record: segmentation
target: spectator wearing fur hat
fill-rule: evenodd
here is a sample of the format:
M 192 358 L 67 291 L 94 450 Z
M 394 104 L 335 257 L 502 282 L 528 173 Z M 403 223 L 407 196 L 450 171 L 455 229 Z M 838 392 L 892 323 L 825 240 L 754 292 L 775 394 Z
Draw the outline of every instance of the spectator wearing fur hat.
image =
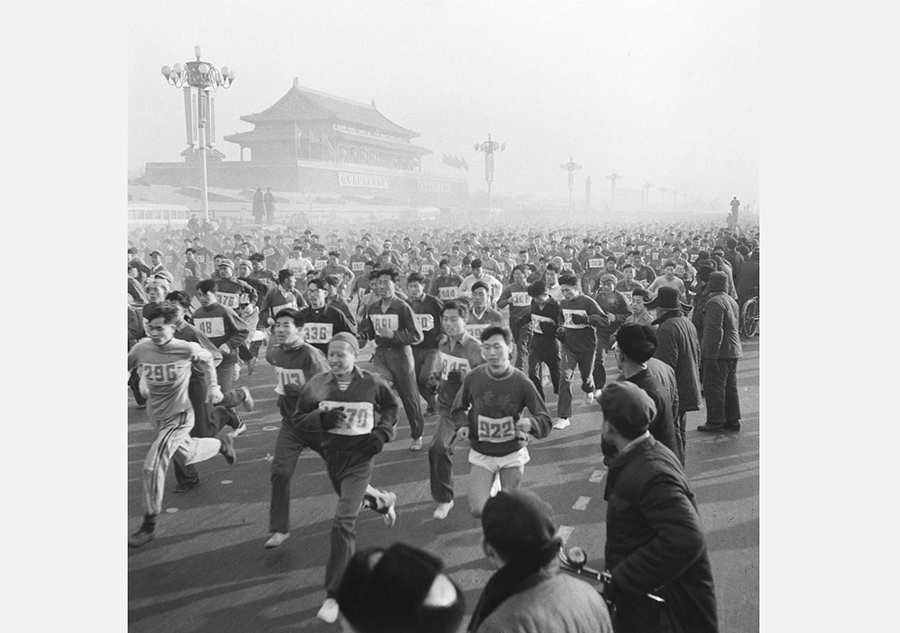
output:
M 738 359 L 742 357 L 739 329 L 739 314 L 737 302 L 727 293 L 728 273 L 721 271 L 710 273 L 708 287 L 709 296 L 704 308 L 701 347 L 704 393 L 707 411 L 707 421 L 697 429 L 704 432 L 717 432 L 722 430 L 739 431 L 741 414 L 736 375 Z
M 649 426 L 650 434 L 675 454 L 683 464 L 683 448 L 677 434 L 675 424 L 677 391 L 673 392 L 648 371 L 647 363 L 654 355 L 658 346 L 656 332 L 652 326 L 633 325 L 624 325 L 617 333 L 616 364 L 621 373 L 620 381 L 626 381 L 636 385 L 648 393 L 655 405 L 655 413 Z M 601 447 L 608 456 L 613 448 L 609 445 L 601 442 Z M 676 384 L 674 379 L 671 384 Z
M 694 494 L 675 455 L 652 436 L 648 429 L 656 413 L 654 402 L 644 390 L 629 382 L 613 382 L 605 388 L 598 400 L 602 414 L 601 441 L 614 447 L 614 456 L 603 459 L 608 468 L 604 496 L 607 502 L 605 562 L 612 579 L 606 595 L 615 603 L 615 631 L 684 631 L 692 633 L 718 633 L 715 589 L 705 538 Z M 665 599 L 663 603 L 652 600 L 648 592 Z
M 684 464 L 686 437 L 686 412 L 699 410 L 701 397 L 699 372 L 700 360 L 700 346 L 696 329 L 688 316 L 693 307 L 680 301 L 676 291 L 670 288 L 661 288 L 657 298 L 648 304 L 647 308 L 655 308 L 658 316 L 653 323 L 657 328 L 658 346 L 654 356 L 667 364 L 674 370 L 677 388 L 678 400 L 676 427 L 682 450 L 682 464 Z
M 611 633 L 613 629 L 607 606 L 596 590 L 585 581 L 560 573 L 557 558 L 561 545 L 553 519 L 551 507 L 529 491 L 520 489 L 512 492 L 502 491 L 486 502 L 482 517 L 483 549 L 488 559 L 499 568 L 488 581 L 472 616 L 468 630 L 478 633 L 504 633 L 512 631 L 534 631 Z
M 398 542 L 387 548 L 368 548 L 356 553 L 350 561 L 343 575 L 337 594 L 337 600 L 344 630 L 354 633 L 458 633 L 465 613 L 464 592 L 443 572 L 443 561 L 427 552 Z

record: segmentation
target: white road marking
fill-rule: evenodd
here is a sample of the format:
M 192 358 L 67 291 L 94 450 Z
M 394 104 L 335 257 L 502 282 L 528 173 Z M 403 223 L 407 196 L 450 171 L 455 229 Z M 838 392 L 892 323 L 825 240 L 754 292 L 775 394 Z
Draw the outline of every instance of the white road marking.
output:
M 591 499 L 590 497 L 580 496 L 573 507 L 573 509 L 583 511 L 585 510 Z
M 589 482 L 594 483 L 598 483 L 602 481 L 605 475 L 606 470 L 595 470 L 589 479 Z

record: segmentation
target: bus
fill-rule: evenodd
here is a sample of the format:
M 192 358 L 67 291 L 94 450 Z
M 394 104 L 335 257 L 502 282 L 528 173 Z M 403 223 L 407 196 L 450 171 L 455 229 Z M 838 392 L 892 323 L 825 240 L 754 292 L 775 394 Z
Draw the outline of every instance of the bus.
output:
M 159 226 L 186 227 L 192 213 L 190 209 L 184 205 L 172 204 L 142 203 L 128 202 L 128 227 Z

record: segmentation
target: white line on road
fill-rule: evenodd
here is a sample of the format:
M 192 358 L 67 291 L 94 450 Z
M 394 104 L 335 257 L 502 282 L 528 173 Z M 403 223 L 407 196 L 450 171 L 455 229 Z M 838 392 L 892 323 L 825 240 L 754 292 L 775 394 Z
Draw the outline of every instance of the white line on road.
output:
M 589 503 L 591 499 L 590 497 L 580 496 L 573 507 L 573 509 L 578 510 L 584 511 Z
M 605 475 L 606 471 L 604 470 L 595 470 L 589 479 L 589 482 L 594 483 L 598 483 L 602 481 Z

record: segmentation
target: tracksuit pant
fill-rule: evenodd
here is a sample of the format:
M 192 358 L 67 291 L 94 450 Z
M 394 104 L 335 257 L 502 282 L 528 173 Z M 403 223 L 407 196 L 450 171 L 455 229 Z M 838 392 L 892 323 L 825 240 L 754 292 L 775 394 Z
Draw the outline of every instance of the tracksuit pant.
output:
M 222 401 L 214 406 L 206 402 L 207 388 L 207 382 L 205 376 L 193 375 L 189 384 L 189 397 L 195 417 L 195 422 L 190 434 L 193 438 L 214 438 L 226 425 L 236 430 L 241 421 L 234 408 L 245 401 L 246 396 L 243 390 L 235 390 L 225 393 Z M 175 461 L 174 465 L 175 479 L 178 484 L 185 484 L 199 479 L 197 469 L 192 465 L 182 465 Z
M 559 394 L 557 409 L 559 418 L 570 418 L 572 410 L 572 403 L 571 384 L 577 367 L 580 373 L 582 382 L 582 391 L 586 393 L 594 390 L 593 379 L 592 375 L 596 353 L 596 347 L 583 351 L 573 351 L 565 345 L 561 345 L 561 354 Z
M 529 344 L 528 365 L 528 374 L 542 399 L 545 399 L 541 375 L 541 363 L 546 364 L 549 370 L 554 394 L 559 392 L 560 373 L 559 369 L 560 355 L 560 345 L 555 337 L 534 333 Z
M 455 434 L 454 424 L 449 408 L 439 404 L 438 410 L 439 418 L 436 430 L 428 452 L 429 460 L 431 493 L 434 500 L 440 503 L 447 503 L 454 499 L 452 464 L 453 449 L 450 444 Z
M 222 445 L 219 440 L 212 438 L 192 438 L 190 433 L 194 423 L 193 410 L 189 409 L 179 413 L 172 417 L 155 423 L 158 429 L 158 435 L 150 447 L 143 466 L 143 497 L 145 514 L 155 516 L 161 512 L 166 472 L 171 461 L 185 465 L 191 464 L 207 460 L 219 454 Z
M 372 458 L 360 455 L 358 451 L 335 451 L 328 452 L 325 459 L 329 478 L 338 497 L 330 535 L 330 552 L 325 571 L 325 582 L 327 595 L 331 598 L 336 597 L 343 572 L 355 552 L 356 523 L 372 473 L 374 462 Z
M 411 437 L 416 440 L 422 436 L 424 429 L 424 422 L 414 370 L 413 352 L 410 346 L 404 346 L 395 348 L 383 347 L 376 347 L 373 359 L 373 370 L 390 381 L 399 394 L 411 431 Z
M 320 455 L 323 455 L 319 431 L 302 431 L 297 429 L 290 420 L 283 420 L 276 440 L 274 454 L 271 470 L 271 492 L 269 518 L 269 531 L 273 533 L 278 532 L 285 533 L 289 532 L 290 492 L 291 482 L 298 459 L 305 448 L 311 448 Z

